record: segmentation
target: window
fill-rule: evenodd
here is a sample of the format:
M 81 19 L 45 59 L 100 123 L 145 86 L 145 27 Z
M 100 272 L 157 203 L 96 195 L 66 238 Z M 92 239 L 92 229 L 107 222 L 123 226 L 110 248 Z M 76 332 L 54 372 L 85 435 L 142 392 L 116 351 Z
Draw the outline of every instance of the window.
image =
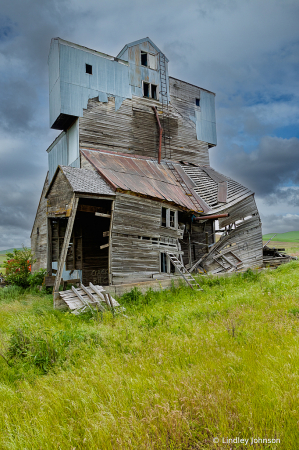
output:
M 167 209 L 163 207 L 162 208 L 161 224 L 164 227 L 166 227 L 166 215 Z
M 155 54 L 151 54 L 143 51 L 141 51 L 141 65 L 149 68 L 155 70 L 157 70 L 157 57 Z
M 166 273 L 168 272 L 167 269 L 167 254 L 165 253 L 161 253 L 161 267 L 160 269 L 162 273 Z
M 141 52 L 141 65 L 146 66 L 148 66 L 148 54 L 146 52 L 142 51 Z
M 143 96 L 148 98 L 152 98 L 153 99 L 158 100 L 158 91 L 157 86 L 147 82 L 143 81 Z
M 199 108 L 200 104 L 200 99 L 198 98 L 195 99 L 196 103 L 196 107 L 197 105 Z
M 143 96 L 149 98 L 150 90 L 150 84 L 145 82 L 143 82 Z
M 173 228 L 175 228 L 175 211 L 170 210 L 170 222 L 169 226 Z
M 152 84 L 151 87 L 151 98 L 156 99 L 157 99 L 157 86 Z
M 162 207 L 161 214 L 161 226 L 166 227 L 175 228 L 176 230 L 178 226 L 177 221 L 177 211 L 169 209 L 169 208 Z
M 92 73 L 92 65 L 86 64 L 86 73 L 91 75 Z

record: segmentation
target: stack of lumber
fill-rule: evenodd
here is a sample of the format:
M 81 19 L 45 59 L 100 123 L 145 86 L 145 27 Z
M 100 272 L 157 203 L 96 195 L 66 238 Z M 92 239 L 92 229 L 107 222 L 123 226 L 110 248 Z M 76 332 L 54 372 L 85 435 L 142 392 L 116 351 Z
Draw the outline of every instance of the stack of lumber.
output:
M 91 283 L 89 283 L 89 287 L 85 286 L 81 283 L 79 288 L 75 288 L 73 285 L 71 290 L 68 290 L 59 292 L 60 297 L 74 314 L 78 314 L 85 311 L 89 309 L 92 311 L 95 309 L 97 309 L 101 311 L 110 310 L 113 312 L 123 311 L 125 309 L 120 307 L 120 305 L 110 294 L 106 292 L 102 286 L 96 285 L 95 286 Z

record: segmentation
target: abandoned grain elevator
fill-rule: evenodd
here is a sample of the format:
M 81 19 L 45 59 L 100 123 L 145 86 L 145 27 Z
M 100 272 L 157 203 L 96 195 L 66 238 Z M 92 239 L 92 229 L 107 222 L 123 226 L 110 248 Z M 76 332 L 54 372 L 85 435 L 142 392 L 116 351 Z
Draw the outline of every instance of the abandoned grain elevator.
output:
M 179 260 L 190 272 L 198 270 L 213 273 L 230 272 L 263 265 L 261 224 L 253 192 L 232 179 L 217 172 L 209 166 L 209 149 L 217 144 L 215 109 L 215 93 L 169 76 L 167 57 L 148 37 L 128 44 L 114 57 L 55 37 L 51 42 L 48 62 L 49 68 L 50 127 L 62 131 L 48 149 L 48 171 L 38 207 L 31 237 L 36 262 L 33 269 L 47 268 L 49 277 L 80 278 L 83 284 L 118 285 L 175 277 L 180 272 L 174 261 Z

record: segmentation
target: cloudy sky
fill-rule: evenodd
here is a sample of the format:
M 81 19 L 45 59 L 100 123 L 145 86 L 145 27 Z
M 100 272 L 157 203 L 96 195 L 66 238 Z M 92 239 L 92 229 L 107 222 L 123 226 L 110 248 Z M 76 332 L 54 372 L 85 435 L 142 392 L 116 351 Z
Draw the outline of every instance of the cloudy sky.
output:
M 2 3 L 0 15 L 0 249 L 30 245 L 30 233 L 47 169 L 47 148 L 59 132 L 49 129 L 48 98 L 48 74 L 47 59 L 51 37 L 59 37 L 115 56 L 126 43 L 148 36 L 164 51 L 170 61 L 169 69 L 172 76 L 216 92 L 216 103 L 218 146 L 211 150 L 211 166 L 236 179 L 255 191 L 263 223 L 263 233 L 299 230 L 299 75 L 299 0 L 153 0 L 149 1 L 139 0 L 11 0 Z

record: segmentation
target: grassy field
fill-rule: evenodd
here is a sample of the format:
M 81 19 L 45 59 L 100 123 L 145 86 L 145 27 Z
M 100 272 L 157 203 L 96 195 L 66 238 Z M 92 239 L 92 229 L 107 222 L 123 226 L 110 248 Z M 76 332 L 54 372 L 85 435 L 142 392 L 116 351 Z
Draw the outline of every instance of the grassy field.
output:
M 299 243 L 293 242 L 280 242 L 272 241 L 266 245 L 270 248 L 279 248 L 277 249 L 284 248 L 285 250 L 284 254 L 285 253 L 292 256 L 299 256 Z M 264 240 L 263 243 L 266 244 L 267 240 Z
M 250 448 L 273 449 L 297 449 L 299 440 L 299 396 L 298 392 L 299 370 L 299 262 L 294 261 L 273 271 L 251 272 L 226 278 L 206 278 L 201 281 L 204 292 L 195 292 L 185 287 L 159 293 L 149 292 L 144 296 L 134 292 L 123 297 L 120 302 L 126 307 L 126 317 L 104 313 L 103 317 L 89 315 L 76 317 L 67 312 L 60 312 L 52 310 L 52 297 L 35 294 L 23 294 L 17 290 L 0 290 L 0 327 L 1 331 L 0 384 L 0 449 L 59 449 L 63 450 L 118 449 L 237 449 L 250 447 L 240 444 L 227 444 L 221 439 L 279 439 L 280 443 L 256 443 Z
M 299 231 L 292 231 L 294 232 L 289 232 L 277 234 L 274 238 L 273 241 L 278 242 L 294 242 L 299 243 Z M 272 233 L 264 235 L 263 236 L 263 240 L 267 241 L 268 239 L 272 238 L 272 236 L 276 233 Z

